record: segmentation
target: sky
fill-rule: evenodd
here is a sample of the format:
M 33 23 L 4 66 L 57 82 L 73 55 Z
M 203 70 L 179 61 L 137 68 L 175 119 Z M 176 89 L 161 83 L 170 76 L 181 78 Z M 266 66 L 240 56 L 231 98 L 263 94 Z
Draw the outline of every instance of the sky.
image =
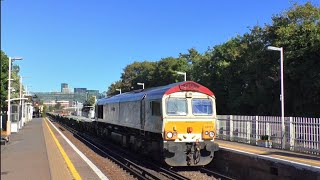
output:
M 187 53 L 189 48 L 196 48 L 201 54 L 211 47 L 221 44 L 234 37 L 249 32 L 249 28 L 258 25 L 272 24 L 271 17 L 288 9 L 295 3 L 304 4 L 307 0 L 244 0 L 240 1 L 232 0 L 217 1 L 211 0 L 163 0 L 159 1 L 143 0 L 43 0 L 2 0 L 1 5 L 1 48 L 9 57 L 23 57 L 22 61 L 13 62 L 20 66 L 23 83 L 31 92 L 47 92 L 60 91 L 61 83 L 68 83 L 70 88 L 85 88 L 104 91 L 114 82 L 119 80 L 124 68 L 135 61 L 158 61 L 162 58 L 169 57 L 178 57 L 180 53 Z M 311 0 L 312 4 L 319 5 L 320 0 Z

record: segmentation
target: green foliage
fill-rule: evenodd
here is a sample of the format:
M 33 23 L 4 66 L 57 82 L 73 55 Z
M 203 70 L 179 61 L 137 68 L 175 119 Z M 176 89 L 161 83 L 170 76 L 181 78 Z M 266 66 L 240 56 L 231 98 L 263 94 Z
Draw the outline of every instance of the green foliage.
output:
M 122 81 L 121 82 L 121 86 L 122 92 L 130 91 L 136 89 L 140 88 L 139 87 L 136 83 L 141 82 L 145 83 L 145 87 L 149 87 L 151 82 L 153 81 L 153 77 L 156 66 L 156 64 L 157 63 L 144 61 L 145 62 L 134 62 L 134 63 L 127 66 L 126 67 L 123 72 L 121 77 Z
M 267 51 L 266 47 L 270 45 L 284 48 L 284 75 L 286 116 L 305 116 L 318 117 L 320 112 L 320 8 L 308 3 L 302 5 L 295 5 L 288 10 L 272 17 L 272 24 L 263 27 L 255 26 L 242 36 L 239 35 L 222 44 L 210 48 L 202 54 L 193 48 L 188 50 L 187 54 L 180 54 L 178 58 L 170 57 L 164 58 L 156 62 L 135 62 L 127 66 L 121 76 L 121 80 L 109 87 L 108 92 L 113 94 L 116 88 L 122 88 L 123 92 L 135 89 L 137 82 L 144 82 L 148 88 L 168 84 L 184 80 L 182 76 L 175 73 L 175 71 L 180 71 L 187 72 L 187 79 L 195 81 L 206 86 L 215 93 L 217 100 L 217 106 L 218 114 L 270 115 L 280 115 L 280 102 L 279 98 L 280 94 L 280 56 L 279 52 L 271 51 Z
M 48 111 L 49 110 L 47 105 L 43 105 L 42 117 L 46 117 L 46 114 Z
M 19 98 L 20 96 L 20 74 L 19 76 L 20 69 L 18 65 L 12 65 L 12 69 L 11 80 L 12 78 L 11 84 L 12 90 L 11 94 L 11 98 Z
M 61 103 L 59 102 L 55 104 L 54 109 L 57 110 L 61 110 L 62 108 Z
M 295 5 L 290 9 L 282 14 L 273 17 L 273 24 L 265 27 L 265 37 L 268 38 L 269 42 L 275 46 L 284 47 L 284 70 L 285 100 L 286 114 L 298 116 L 312 116 L 314 117 L 318 115 L 320 110 L 320 75 L 319 71 L 320 67 L 319 61 L 320 53 L 320 8 L 314 6 L 310 3 L 306 3 L 305 5 Z M 273 53 L 272 59 L 277 59 L 280 57 L 278 53 Z M 274 70 L 279 68 L 278 64 Z M 278 79 L 278 85 L 280 82 Z
M 49 106 L 48 108 L 48 112 L 53 112 L 54 108 L 53 106 Z
M 94 106 L 95 104 L 96 98 L 93 96 L 89 96 L 87 100 L 85 101 L 84 106 Z
M 124 92 L 130 91 L 138 89 L 141 89 L 141 86 L 137 85 L 137 83 L 144 83 L 146 88 L 160 86 L 185 80 L 183 76 L 177 74 L 176 71 L 181 71 L 189 73 L 190 69 L 190 66 L 187 59 L 184 57 L 177 58 L 170 57 L 159 60 L 158 62 L 150 62 L 146 61 L 142 62 L 135 62 L 131 64 L 126 66 L 123 73 L 122 72 L 121 80 L 114 83 L 108 88 L 107 94 L 110 96 L 120 93 L 115 90 L 120 89 Z
M 0 86 L 0 102 L 1 100 L 0 108 L 1 108 L 0 110 L 4 110 L 7 106 L 7 103 L 4 101 L 7 99 L 8 79 L 8 62 L 9 60 L 7 55 L 1 50 L 1 66 Z
M 1 104 L 0 106 L 1 110 L 6 110 L 7 108 L 7 104 L 5 101 L 8 97 L 7 98 L 8 90 L 8 80 L 9 62 L 9 58 L 2 50 L 1 52 L 1 64 L 0 91 L 0 96 Z M 11 85 L 12 89 L 11 94 L 11 98 L 16 98 L 20 97 L 20 78 L 19 73 L 20 69 L 18 65 L 14 65 L 12 62 L 11 80 L 12 78 Z M 23 90 L 23 85 L 22 87 L 22 92 Z
M 122 84 L 121 80 L 120 80 L 115 82 L 110 86 L 108 88 L 107 94 L 108 96 L 112 96 L 118 94 L 119 94 L 119 92 L 115 90 L 117 89 L 121 89 L 122 85 Z
M 153 82 L 151 85 L 151 87 L 161 86 L 177 82 L 184 81 L 184 77 L 182 75 L 178 75 L 175 71 L 186 72 L 188 73 L 188 62 L 183 58 L 179 58 L 167 57 L 169 58 L 164 58 L 157 62 L 157 66 L 156 67 L 155 72 L 153 75 Z M 188 81 L 188 76 L 187 79 Z

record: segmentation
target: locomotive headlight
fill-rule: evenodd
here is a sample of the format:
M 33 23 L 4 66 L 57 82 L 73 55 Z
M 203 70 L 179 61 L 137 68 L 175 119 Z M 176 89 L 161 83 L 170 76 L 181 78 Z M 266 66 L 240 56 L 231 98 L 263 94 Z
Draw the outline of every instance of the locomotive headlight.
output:
M 215 133 L 212 131 L 210 131 L 209 134 L 210 137 L 214 137 Z
M 210 133 L 207 131 L 205 131 L 205 134 L 208 135 Z
M 172 138 L 173 137 L 173 133 L 172 132 L 168 132 L 167 135 L 168 138 Z

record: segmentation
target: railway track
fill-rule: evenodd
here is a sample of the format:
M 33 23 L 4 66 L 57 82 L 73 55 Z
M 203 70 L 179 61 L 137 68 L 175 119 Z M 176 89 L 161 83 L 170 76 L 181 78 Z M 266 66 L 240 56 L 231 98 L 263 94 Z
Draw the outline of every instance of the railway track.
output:
M 134 160 L 137 161 L 138 161 L 145 166 L 152 169 L 157 172 L 158 172 L 169 179 L 178 180 L 189 180 L 191 179 L 186 177 L 182 175 L 181 175 L 175 171 L 174 171 L 168 167 L 168 168 L 162 166 L 164 165 L 158 165 L 160 164 L 153 163 L 147 160 L 145 160 L 139 155 L 134 155 L 138 157 Z M 129 152 L 124 149 L 118 147 L 114 147 L 117 149 L 117 152 L 120 152 L 127 155 L 128 156 L 133 157 L 132 152 L 130 155 Z
M 61 126 L 69 131 L 80 140 L 87 145 L 99 152 L 103 154 L 104 156 L 112 161 L 118 165 L 133 176 L 138 179 L 145 180 L 157 180 L 164 179 L 161 177 L 165 177 L 169 179 L 178 180 L 189 180 L 189 178 L 183 176 L 172 170 L 163 168 L 154 164 L 150 163 L 148 163 L 148 167 L 150 166 L 158 172 L 158 174 L 151 173 L 140 165 L 133 161 L 138 161 L 136 160 L 129 160 L 133 158 L 132 154 L 131 156 L 126 153 L 124 153 L 124 150 L 116 147 L 116 151 L 121 152 L 121 154 L 117 153 L 113 150 L 115 147 L 110 148 L 105 146 L 102 142 L 86 134 L 81 133 L 74 129 L 56 121 Z M 130 159 L 127 158 L 123 155 L 126 154 L 128 155 L 125 155 L 130 157 Z
M 223 175 L 214 171 L 204 168 L 201 168 L 200 171 L 201 172 L 205 173 L 210 176 L 213 176 L 218 179 L 225 180 L 235 180 L 235 179 L 225 175 Z

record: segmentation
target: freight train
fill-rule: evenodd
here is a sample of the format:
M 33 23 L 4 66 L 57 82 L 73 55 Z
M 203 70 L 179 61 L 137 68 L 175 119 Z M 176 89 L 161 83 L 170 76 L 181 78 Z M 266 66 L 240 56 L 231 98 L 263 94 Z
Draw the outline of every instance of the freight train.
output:
M 130 148 L 134 151 L 150 155 L 155 159 L 164 162 L 170 166 L 201 166 L 206 165 L 212 161 L 214 154 L 219 148 L 215 142 L 216 132 L 216 108 L 215 97 L 212 91 L 205 87 L 193 81 L 185 81 L 164 86 L 124 93 L 107 98 L 99 99 L 96 104 L 95 120 L 91 122 L 81 126 L 82 130 L 93 132 L 101 136 L 110 138 L 123 146 Z

